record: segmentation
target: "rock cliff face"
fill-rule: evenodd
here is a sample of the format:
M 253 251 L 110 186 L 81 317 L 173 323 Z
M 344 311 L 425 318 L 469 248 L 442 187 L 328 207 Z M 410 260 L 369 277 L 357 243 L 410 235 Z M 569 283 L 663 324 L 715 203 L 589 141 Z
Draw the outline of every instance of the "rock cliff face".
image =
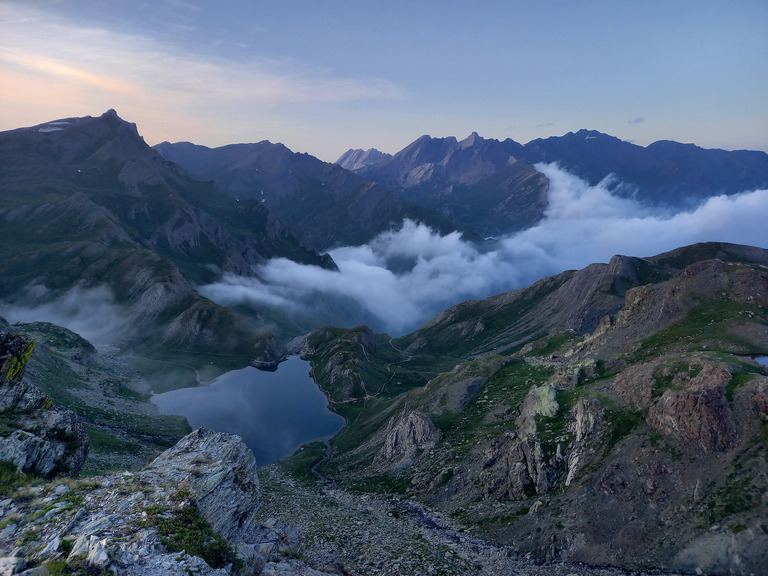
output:
M 34 349 L 34 341 L 19 335 L 0 332 L 0 423 L 2 430 L 0 437 L 0 461 L 11 462 L 19 472 L 45 477 L 64 475 L 76 476 L 82 468 L 89 449 L 90 442 L 83 423 L 74 411 L 54 406 L 51 398 L 34 386 L 22 381 L 26 365 Z
M 440 432 L 428 417 L 419 412 L 412 411 L 402 413 L 391 420 L 384 444 L 374 459 L 373 466 L 380 466 L 384 464 L 391 468 L 395 468 L 410 465 L 418 451 L 427 450 L 435 445 L 440 439 Z
M 705 363 L 698 375 L 692 378 L 684 378 L 688 384 L 685 390 L 679 391 L 669 389 L 664 391 L 660 399 L 648 409 L 647 423 L 657 432 L 673 437 L 695 450 L 701 450 L 705 452 L 724 451 L 734 448 L 735 428 L 726 394 L 726 387 L 732 377 L 724 367 Z M 678 379 L 679 373 L 673 380 Z
M 545 494 L 551 489 L 557 476 L 558 470 L 547 463 L 540 443 L 532 438 L 517 439 L 511 432 L 505 432 L 502 436 L 495 440 L 488 451 L 488 457 L 478 477 L 483 487 L 483 497 L 492 497 L 499 501 L 508 500 L 521 500 L 536 494 Z

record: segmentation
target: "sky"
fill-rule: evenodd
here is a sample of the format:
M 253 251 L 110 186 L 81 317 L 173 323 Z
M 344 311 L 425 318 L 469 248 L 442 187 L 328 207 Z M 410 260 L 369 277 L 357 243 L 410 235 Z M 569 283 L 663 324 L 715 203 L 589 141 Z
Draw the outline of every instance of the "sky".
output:
M 512 139 L 522 143 L 587 127 L 642 145 L 665 138 L 711 148 L 768 150 L 768 4 L 765 0 L 717 1 L 708 0 L 655 2 L 492 0 L 486 1 L 232 0 L 204 2 L 197 0 L 44 0 L 21 2 L 0 0 L 0 131 L 72 116 L 96 116 L 113 107 L 123 119 L 135 123 L 148 143 L 188 141 L 209 146 L 269 140 L 332 162 L 349 148 L 375 148 L 393 154 L 422 135 L 464 137 L 474 131 L 486 138 Z

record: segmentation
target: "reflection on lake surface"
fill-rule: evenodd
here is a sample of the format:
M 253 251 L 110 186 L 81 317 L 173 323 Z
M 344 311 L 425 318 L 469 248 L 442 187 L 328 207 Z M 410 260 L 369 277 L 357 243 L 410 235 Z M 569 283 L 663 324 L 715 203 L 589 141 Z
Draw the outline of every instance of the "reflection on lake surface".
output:
M 212 430 L 239 434 L 254 453 L 259 466 L 268 464 L 293 453 L 301 444 L 335 435 L 342 427 L 345 419 L 327 409 L 327 400 L 309 375 L 310 364 L 297 357 L 292 357 L 279 365 L 277 372 L 266 372 L 250 367 L 226 373 L 208 385 L 171 391 L 153 396 L 152 401 L 163 414 L 184 415 L 193 428 L 204 427 Z
M 768 366 L 768 356 L 759 356 L 754 358 L 756 362 Z

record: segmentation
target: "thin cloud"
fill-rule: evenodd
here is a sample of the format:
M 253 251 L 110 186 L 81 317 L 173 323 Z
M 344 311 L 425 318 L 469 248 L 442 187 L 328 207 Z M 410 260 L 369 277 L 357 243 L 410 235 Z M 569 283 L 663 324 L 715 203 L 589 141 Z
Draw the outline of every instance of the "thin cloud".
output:
M 628 121 L 628 124 L 634 125 L 636 124 L 640 124 L 645 122 L 645 117 L 637 117 L 633 119 Z
M 0 315 L 11 323 L 48 322 L 65 327 L 95 344 L 110 344 L 115 343 L 131 334 L 131 324 L 134 319 L 123 307 L 116 303 L 110 290 L 104 286 L 87 289 L 77 286 L 51 300 L 37 305 L 25 306 L 0 305 Z M 37 286 L 43 297 L 46 290 L 41 286 Z M 93 318 L 99 318 L 96 323 Z
M 23 118 L 35 111 L 35 123 L 73 114 L 87 107 L 91 115 L 113 107 L 133 120 L 151 117 L 154 111 L 163 110 L 168 118 L 153 129 L 166 130 L 170 121 L 178 127 L 191 126 L 197 132 L 220 130 L 231 110 L 247 104 L 252 112 L 243 122 L 253 125 L 260 109 L 265 120 L 270 109 L 288 111 L 290 107 L 309 104 L 401 99 L 405 96 L 404 90 L 386 79 L 362 77 L 338 77 L 326 71 L 316 70 L 295 61 L 270 59 L 252 55 L 236 60 L 190 54 L 174 46 L 144 37 L 79 25 L 50 17 L 37 9 L 15 4 L 0 5 L 0 75 L 3 89 L 0 93 L 0 123 L 5 128 L 17 128 Z M 51 102 L 50 94 L 55 88 L 56 100 Z M 162 139 L 172 136 L 164 132 Z
M 538 225 L 503 239 L 490 249 L 483 250 L 453 234 L 442 236 L 422 224 L 406 221 L 400 229 L 386 232 L 364 246 L 339 248 L 330 252 L 339 267 L 338 272 L 303 265 L 284 259 L 271 260 L 257 270 L 262 281 L 229 276 L 220 283 L 202 288 L 202 292 L 222 304 L 254 303 L 283 305 L 289 313 L 310 311 L 320 296 L 337 298 L 360 311 L 358 317 L 348 320 L 349 326 L 365 322 L 379 330 L 399 334 L 412 330 L 435 313 L 463 300 L 481 298 L 529 284 L 545 276 L 583 267 L 594 262 L 606 262 L 614 255 L 650 256 L 685 245 L 706 241 L 722 241 L 754 245 L 765 244 L 764 222 L 768 221 L 768 190 L 748 192 L 735 196 L 713 197 L 693 211 L 669 213 L 647 207 L 633 200 L 610 195 L 608 181 L 592 186 L 556 166 L 540 164 L 536 166 L 550 179 L 549 207 L 544 218 Z

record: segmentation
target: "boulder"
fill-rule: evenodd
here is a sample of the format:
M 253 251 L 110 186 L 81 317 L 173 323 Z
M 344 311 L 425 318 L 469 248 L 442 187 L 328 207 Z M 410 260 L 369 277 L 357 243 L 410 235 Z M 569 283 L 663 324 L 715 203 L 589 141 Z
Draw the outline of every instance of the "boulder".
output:
M 255 456 L 239 436 L 199 428 L 181 439 L 176 445 L 160 455 L 141 473 L 147 477 L 158 476 L 163 480 L 172 482 L 181 488 L 188 488 L 192 493 L 202 517 L 208 521 L 215 532 L 232 541 L 238 541 L 244 538 L 250 530 L 257 527 L 255 517 L 260 505 L 259 483 Z
M 26 365 L 34 350 L 35 341 L 25 336 L 10 333 L 0 332 L 0 380 L 8 380 L 16 382 L 21 382 Z

